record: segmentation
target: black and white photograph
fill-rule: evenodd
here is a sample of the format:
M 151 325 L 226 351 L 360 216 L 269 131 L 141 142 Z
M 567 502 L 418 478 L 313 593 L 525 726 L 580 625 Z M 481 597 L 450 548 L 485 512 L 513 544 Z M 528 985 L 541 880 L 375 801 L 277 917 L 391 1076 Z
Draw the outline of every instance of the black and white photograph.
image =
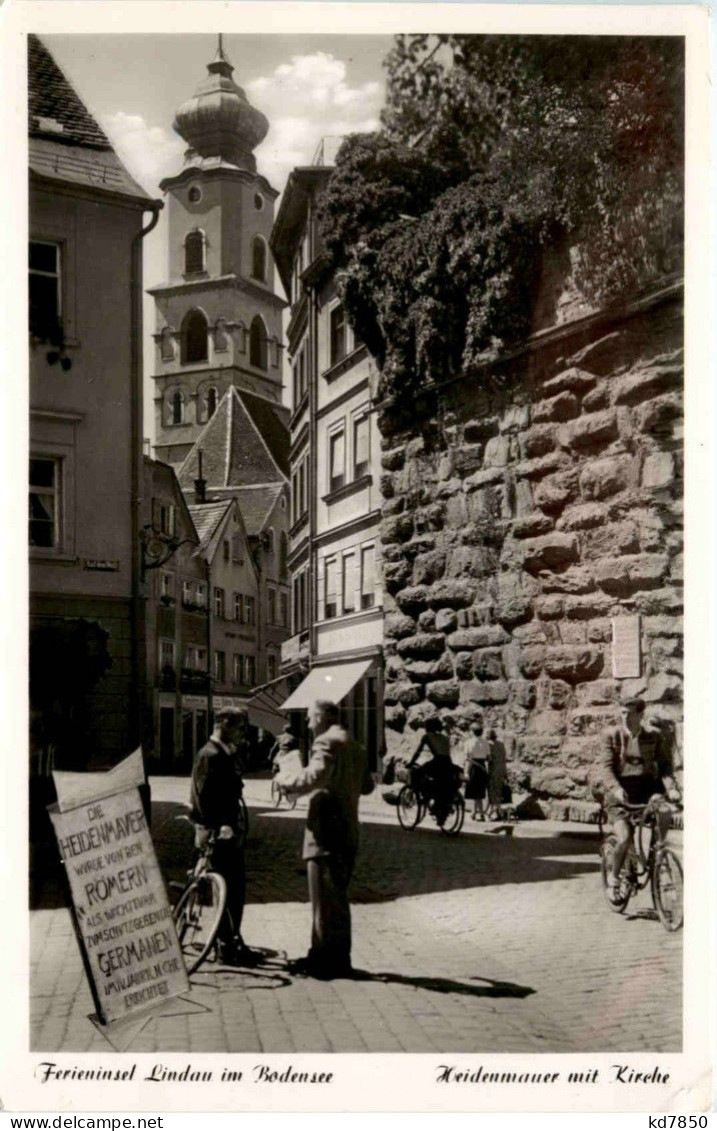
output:
M 442 6 L 433 22 L 406 5 L 385 22 L 291 19 L 271 5 L 208 5 L 184 27 L 178 5 L 155 6 L 151 26 L 115 4 L 104 28 L 95 4 L 86 27 L 25 3 L 16 52 L 27 166 L 27 304 L 21 338 L 28 380 L 17 475 L 29 474 L 26 593 L 19 679 L 18 812 L 28 874 L 13 876 L 28 914 L 25 1069 L 34 1108 L 132 1110 L 122 1078 L 141 1084 L 142 1105 L 237 1111 L 242 1084 L 286 1082 L 300 1108 L 338 1110 L 320 1088 L 350 1054 L 370 1054 L 343 1109 L 372 1110 L 372 1071 L 416 1064 L 385 1108 L 411 1110 L 411 1073 L 449 1110 L 506 1109 L 524 1085 L 539 1109 L 707 1110 L 711 1084 L 689 1079 L 687 1053 L 709 1067 L 698 984 L 707 974 L 707 904 L 691 906 L 710 859 L 707 764 L 713 744 L 694 750 L 710 711 L 711 638 L 685 633 L 685 539 L 703 619 L 710 620 L 710 553 L 691 539 L 708 533 L 709 480 L 689 473 L 710 416 L 684 410 L 706 396 L 705 343 L 684 275 L 701 257 L 690 252 L 692 129 L 705 92 L 687 98 L 697 10 L 640 27 L 639 20 L 533 24 Z

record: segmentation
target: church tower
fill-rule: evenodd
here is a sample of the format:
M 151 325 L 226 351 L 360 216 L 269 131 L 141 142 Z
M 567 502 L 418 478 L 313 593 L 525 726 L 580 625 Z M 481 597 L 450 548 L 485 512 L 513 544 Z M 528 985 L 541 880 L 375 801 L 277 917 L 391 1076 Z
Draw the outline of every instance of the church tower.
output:
M 266 117 L 249 103 L 243 90 L 232 80 L 233 68 L 227 58 L 220 37 L 217 52 L 195 94 L 178 109 L 173 126 L 188 145 L 182 171 L 160 182 L 168 198 L 169 251 L 168 281 L 150 290 L 156 302 L 155 457 L 178 468 L 231 386 L 277 406 L 277 416 L 284 419 L 281 403 L 281 314 L 285 303 L 273 290 L 273 267 L 269 249 L 277 192 L 257 170 L 253 151 L 266 135 L 269 127 Z

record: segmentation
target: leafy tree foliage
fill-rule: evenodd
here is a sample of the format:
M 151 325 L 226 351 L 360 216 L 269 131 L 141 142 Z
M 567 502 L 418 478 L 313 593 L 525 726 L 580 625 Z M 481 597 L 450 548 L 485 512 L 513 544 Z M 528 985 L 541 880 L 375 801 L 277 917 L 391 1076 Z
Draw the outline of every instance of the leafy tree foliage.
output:
M 322 229 L 332 267 L 337 271 L 350 319 L 381 365 L 384 394 L 406 392 L 491 358 L 529 332 L 542 249 L 557 245 L 570 246 L 574 283 L 587 300 L 596 304 L 620 298 L 681 267 L 684 60 L 682 41 L 677 38 L 399 35 L 387 60 L 388 91 L 381 132 L 346 139 L 322 202 Z

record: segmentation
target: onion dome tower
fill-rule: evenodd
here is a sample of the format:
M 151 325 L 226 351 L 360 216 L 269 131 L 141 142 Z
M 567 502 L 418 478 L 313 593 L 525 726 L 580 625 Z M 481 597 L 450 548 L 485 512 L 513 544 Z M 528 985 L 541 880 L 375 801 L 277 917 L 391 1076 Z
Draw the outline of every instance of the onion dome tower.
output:
M 192 97 L 183 104 L 176 113 L 173 129 L 189 144 L 185 159 L 189 165 L 203 159 L 218 158 L 227 163 L 254 173 L 257 169 L 253 151 L 268 134 L 269 124 L 265 116 L 250 104 L 242 88 L 232 80 L 233 68 L 224 52 L 220 34 L 215 58 L 207 66 L 208 76 L 200 84 Z
M 217 51 L 195 93 L 177 109 L 173 127 L 188 145 L 181 170 L 160 182 L 167 195 L 168 247 L 168 281 L 150 290 L 156 301 L 155 452 L 158 458 L 177 467 L 184 461 L 230 387 L 271 402 L 281 418 L 282 346 L 281 312 L 286 304 L 274 291 L 270 241 L 277 193 L 258 170 L 254 150 L 268 134 L 269 123 L 233 79 L 233 70 L 219 37 Z

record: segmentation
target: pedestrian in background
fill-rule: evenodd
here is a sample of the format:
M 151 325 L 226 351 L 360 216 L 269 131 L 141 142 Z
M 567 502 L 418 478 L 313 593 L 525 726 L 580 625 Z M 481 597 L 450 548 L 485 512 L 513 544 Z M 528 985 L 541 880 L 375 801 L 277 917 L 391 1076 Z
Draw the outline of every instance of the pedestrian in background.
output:
M 308 721 L 314 737 L 307 767 L 296 774 L 280 773 L 276 779 L 287 794 L 310 795 L 302 856 L 306 861 L 312 913 L 311 948 L 306 956 L 289 964 L 290 972 L 325 979 L 351 977 L 351 918 L 348 891 L 357 853 L 359 834 L 358 806 L 360 795 L 372 792 L 373 784 L 368 769 L 365 751 L 340 724 L 338 707 L 330 701 L 316 701 L 308 711 Z
M 471 729 L 472 733 L 466 745 L 466 755 L 464 770 L 467 779 L 465 793 L 465 799 L 474 801 L 471 819 L 485 821 L 485 811 L 484 806 L 488 788 L 489 778 L 488 762 L 490 753 L 489 743 L 483 736 L 483 724 L 482 719 L 476 719 L 473 723 Z
M 499 819 L 504 816 L 504 807 L 511 804 L 512 799 L 507 781 L 506 751 L 504 745 L 497 737 L 495 730 L 491 729 L 487 732 L 488 754 L 488 796 L 489 810 Z

